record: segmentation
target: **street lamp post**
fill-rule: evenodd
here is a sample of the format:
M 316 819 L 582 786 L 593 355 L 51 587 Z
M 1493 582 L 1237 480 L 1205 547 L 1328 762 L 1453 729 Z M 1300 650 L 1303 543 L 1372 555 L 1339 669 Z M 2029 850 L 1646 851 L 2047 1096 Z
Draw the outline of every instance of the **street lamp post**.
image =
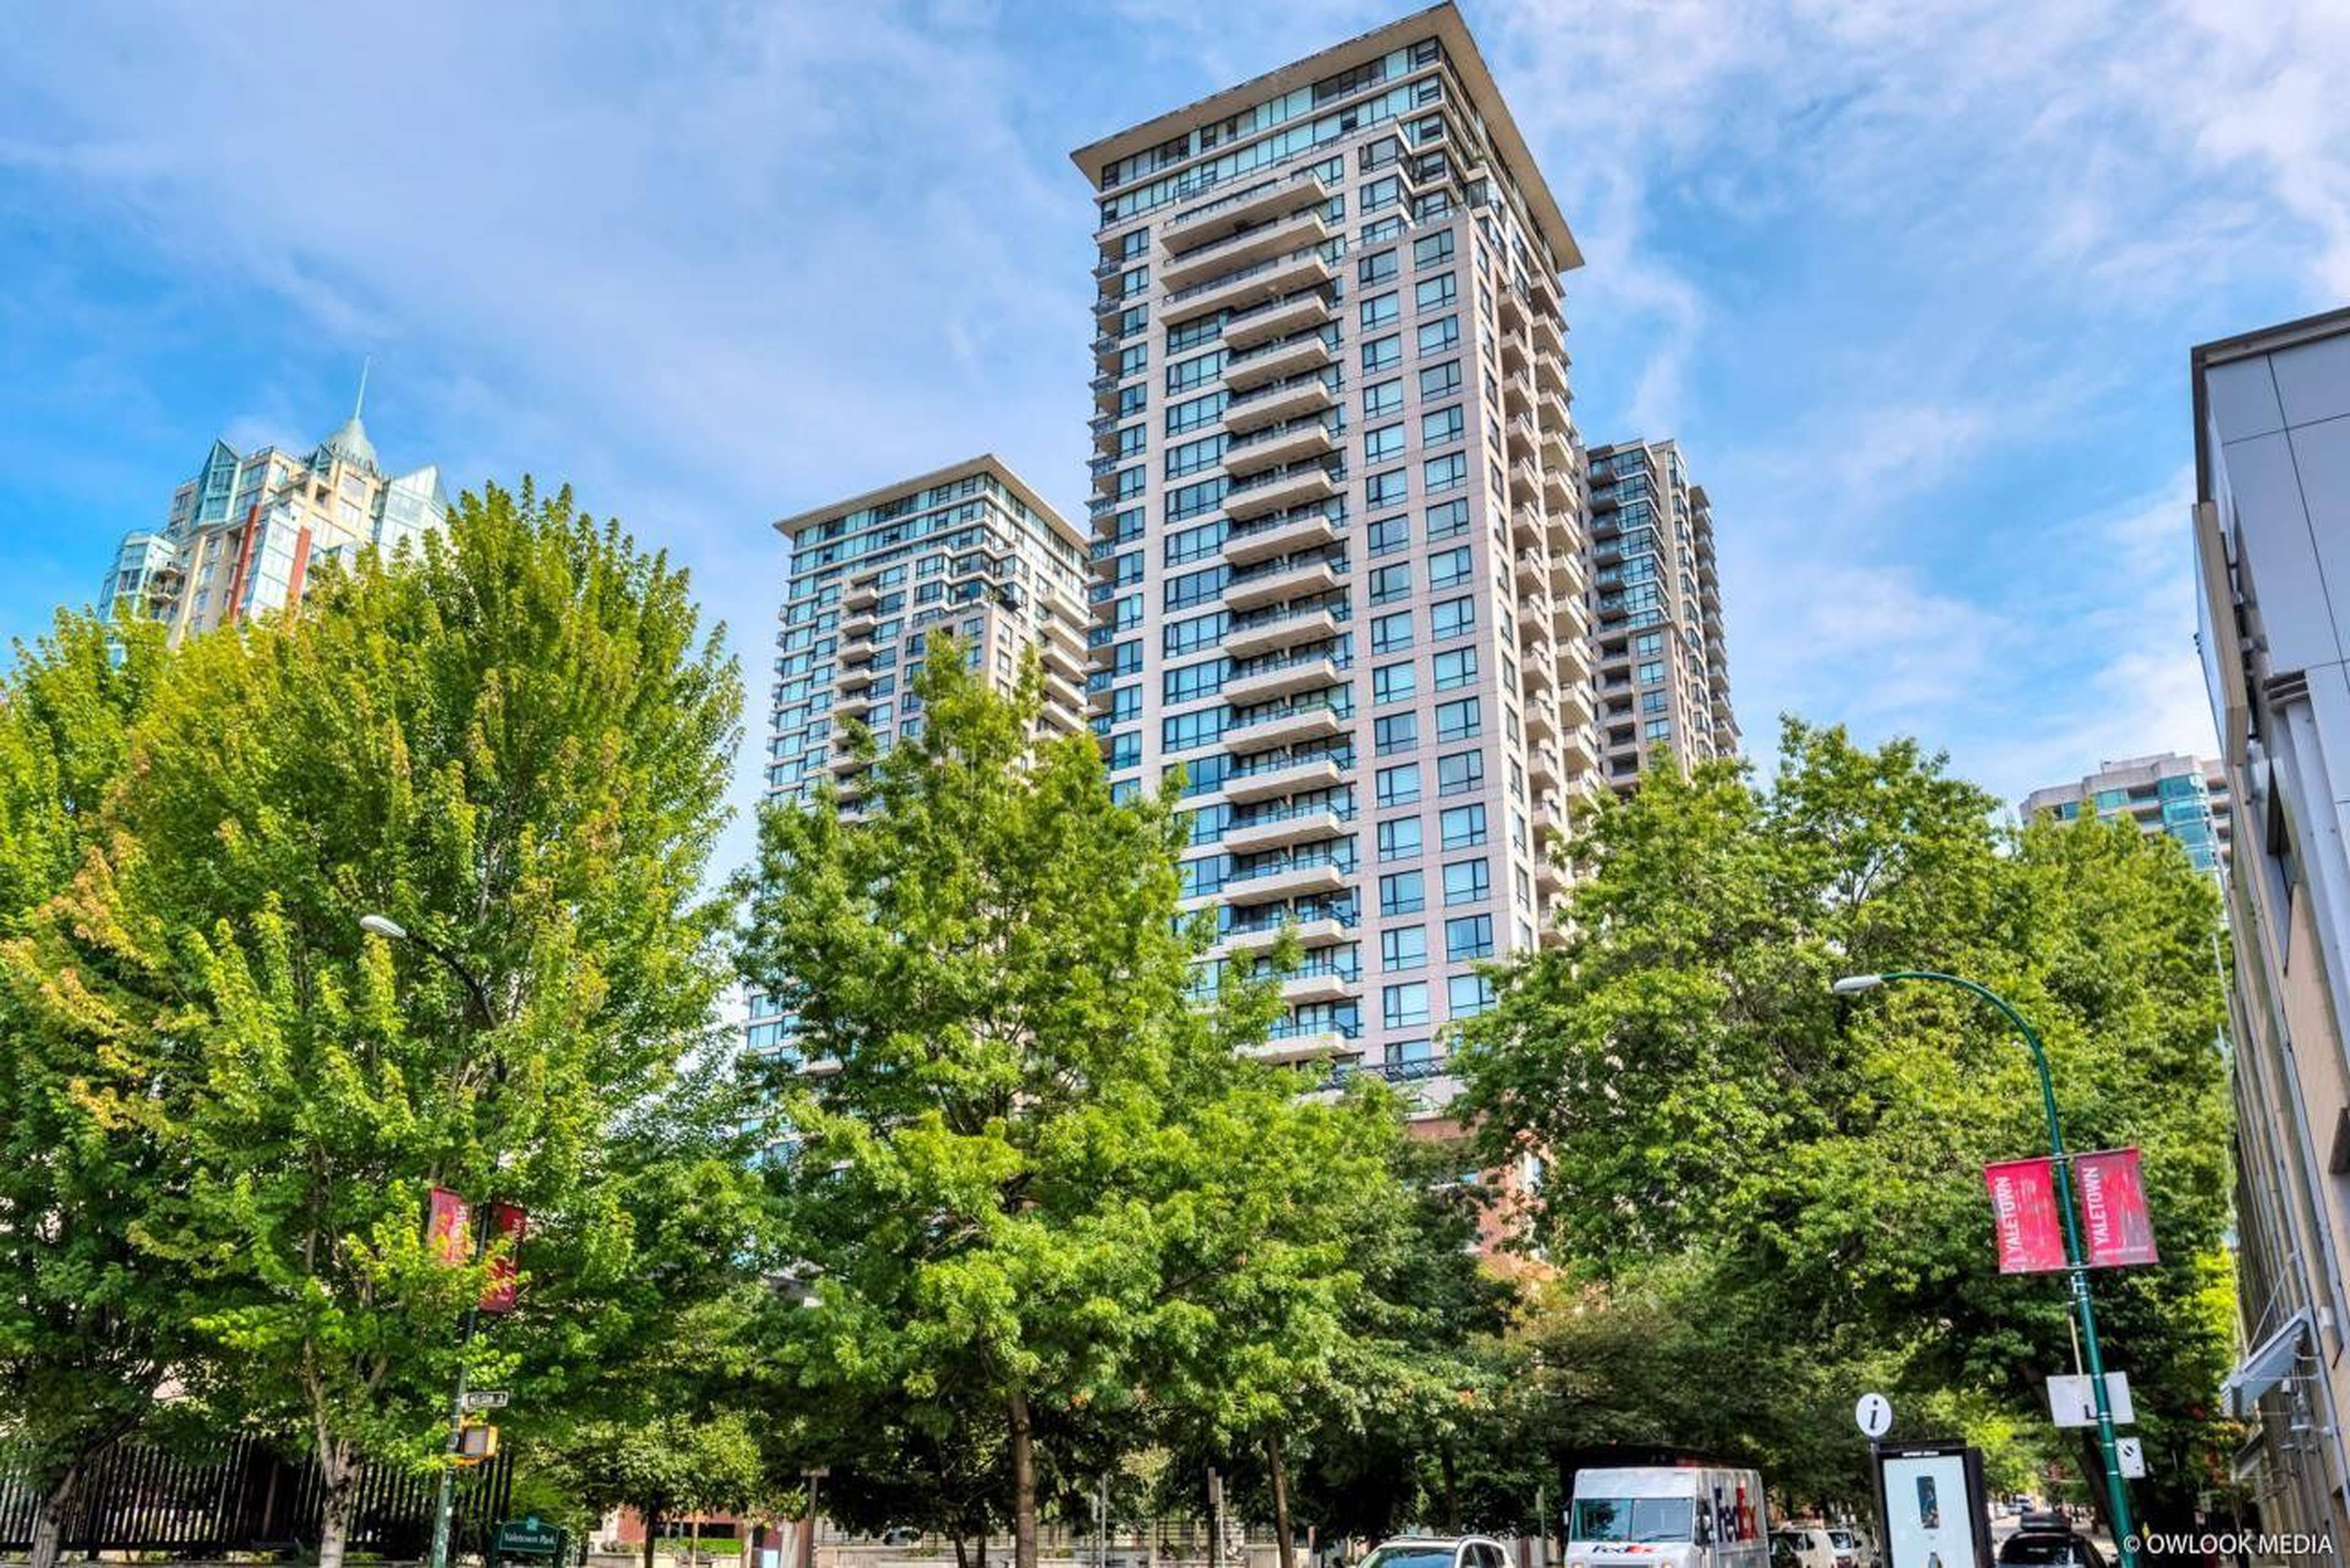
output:
M 449 1462 L 442 1467 L 438 1484 L 428 1568 L 447 1568 L 450 1558 L 455 1459 L 461 1450 L 468 1380 L 467 1351 L 478 1326 L 478 1306 L 467 1308 L 459 1336 L 460 1354 L 445 1450 Z M 379 913 L 367 913 L 358 922 L 363 930 L 390 941 L 413 941 L 451 971 L 465 988 L 476 1024 L 486 1029 L 494 1023 L 485 990 L 468 968 L 451 950 Z M 476 1239 L 474 1254 L 478 1259 L 481 1241 Z
M 1838 995 L 1856 995 L 1892 982 L 1918 981 L 1946 984 L 1964 991 L 1992 1005 L 2014 1025 L 2028 1048 L 2038 1075 L 2052 1166 L 2057 1181 L 2072 1300 L 2081 1331 L 2097 1422 L 2099 1449 L 2105 1471 L 2107 1496 L 2123 1568 L 2137 1568 L 2126 1484 L 2118 1459 L 2116 1432 L 2105 1375 L 2086 1263 L 2078 1233 L 2070 1159 L 2065 1149 L 2051 1071 L 2043 1042 L 2019 1011 L 2003 998 L 1981 984 L 1958 976 L 1933 971 L 1895 971 L 1847 976 L 1835 980 L 1831 989 Z

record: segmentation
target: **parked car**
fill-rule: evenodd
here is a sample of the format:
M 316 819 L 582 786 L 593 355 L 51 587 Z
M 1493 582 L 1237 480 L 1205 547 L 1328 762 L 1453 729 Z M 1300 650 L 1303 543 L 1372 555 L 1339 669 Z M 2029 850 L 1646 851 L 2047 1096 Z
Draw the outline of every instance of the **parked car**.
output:
M 2017 1530 L 2000 1546 L 1995 1562 L 2002 1565 L 2017 1565 L 2021 1568 L 2108 1568 L 2105 1556 L 2090 1540 L 2073 1529 L 2065 1514 L 2049 1512 L 2027 1512 L 2022 1515 Z
M 1793 1525 L 1781 1527 L 1773 1532 L 1774 1542 L 1783 1539 L 1803 1568 L 1859 1568 L 1852 1551 L 1838 1547 L 1827 1529 L 1818 1526 Z
M 1499 1540 L 1482 1536 L 1447 1537 L 1414 1536 L 1395 1538 L 1379 1543 L 1357 1568 L 1511 1568 L 1509 1555 Z
M 1840 1554 L 1847 1554 L 1857 1568 L 1873 1568 L 1877 1559 L 1877 1543 L 1872 1534 L 1848 1528 L 1832 1525 L 1828 1530 L 1829 1538 Z
M 1804 1568 L 1804 1555 L 1794 1538 L 1785 1532 L 1776 1532 L 1772 1534 L 1769 1543 L 1769 1557 L 1770 1568 Z

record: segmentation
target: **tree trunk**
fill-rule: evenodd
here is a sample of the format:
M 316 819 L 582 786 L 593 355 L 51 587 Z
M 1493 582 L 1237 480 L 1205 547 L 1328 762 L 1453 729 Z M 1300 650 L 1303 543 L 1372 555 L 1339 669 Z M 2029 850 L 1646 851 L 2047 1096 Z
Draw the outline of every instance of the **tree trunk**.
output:
M 1457 1489 L 1456 1465 L 1452 1449 L 1448 1441 L 1440 1451 L 1440 1461 L 1443 1504 L 1445 1511 L 1447 1533 L 1455 1537 L 1461 1533 L 1461 1519 Z
M 646 1510 L 643 1515 L 645 1533 L 643 1559 L 643 1568 L 653 1568 L 660 1519 L 657 1510 Z
M 1035 1473 L 1031 1412 L 1024 1390 L 1015 1386 L 1009 1397 L 1009 1438 L 1014 1487 L 1014 1568 L 1037 1568 L 1038 1555 Z
M 1280 1568 L 1295 1568 L 1285 1465 L 1281 1440 L 1277 1431 L 1268 1431 L 1264 1438 Z
M 986 1568 L 989 1544 L 988 1535 L 985 1530 L 982 1530 L 976 1537 L 974 1562 L 975 1568 Z
M 78 1463 L 68 1467 L 55 1485 L 39 1499 L 33 1516 L 30 1533 L 29 1568 L 54 1568 L 61 1554 L 63 1532 L 66 1515 L 78 1498 L 81 1479 L 81 1466 Z
M 964 1537 L 959 1532 L 952 1536 L 952 1540 L 957 1568 L 971 1568 L 970 1562 Z
M 359 1461 L 351 1444 L 338 1439 L 322 1446 L 319 1455 L 323 1486 L 318 1547 L 318 1568 L 343 1568 L 344 1557 L 358 1498 Z

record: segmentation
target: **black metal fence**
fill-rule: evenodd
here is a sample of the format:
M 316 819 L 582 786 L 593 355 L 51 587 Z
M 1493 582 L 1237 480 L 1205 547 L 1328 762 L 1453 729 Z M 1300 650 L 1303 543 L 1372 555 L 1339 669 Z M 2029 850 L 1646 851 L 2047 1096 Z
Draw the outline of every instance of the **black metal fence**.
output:
M 60 1546 L 66 1552 L 153 1552 L 209 1558 L 230 1552 L 303 1552 L 315 1549 L 323 1492 L 323 1475 L 314 1460 L 291 1461 L 250 1436 L 241 1436 L 194 1457 L 137 1443 L 118 1444 L 95 1462 L 66 1512 Z M 393 1559 L 421 1558 L 429 1543 L 438 1480 L 390 1465 L 369 1464 L 362 1467 L 349 1547 Z M 504 1455 L 458 1473 L 452 1535 L 460 1549 L 484 1552 L 510 1498 L 512 1458 Z M 0 1551 L 27 1551 L 37 1497 L 21 1478 L 0 1474 Z

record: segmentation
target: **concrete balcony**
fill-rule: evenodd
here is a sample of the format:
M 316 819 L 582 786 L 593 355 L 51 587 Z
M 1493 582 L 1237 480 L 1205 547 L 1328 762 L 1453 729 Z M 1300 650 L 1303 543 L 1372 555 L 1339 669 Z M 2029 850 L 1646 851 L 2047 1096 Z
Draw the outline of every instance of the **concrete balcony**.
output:
M 1577 681 L 1564 686 L 1559 691 L 1558 703 L 1562 722 L 1574 727 L 1588 727 L 1596 725 L 1596 716 L 1591 698 L 1584 683 Z
M 1235 392 L 1326 368 L 1334 362 L 1334 352 L 1318 331 L 1274 339 L 1233 355 L 1224 365 L 1222 378 L 1227 388 Z
M 1510 416 L 1531 415 L 1537 406 L 1537 399 L 1531 379 L 1523 372 L 1504 376 L 1502 384 L 1505 414 Z
M 1339 493 L 1339 486 L 1326 467 L 1319 463 L 1305 463 L 1255 476 L 1227 490 L 1222 509 L 1233 521 L 1242 521 L 1333 498 Z
M 1279 337 L 1288 337 L 1328 325 L 1336 312 L 1327 296 L 1320 292 L 1304 292 L 1263 303 L 1226 317 L 1223 327 L 1223 341 L 1228 350 L 1236 351 Z
M 1543 495 L 1542 475 L 1534 464 L 1523 458 L 1511 463 L 1508 474 L 1511 501 L 1514 509 L 1537 508 L 1541 503 Z
M 855 610 L 867 608 L 876 604 L 880 596 L 879 587 L 873 580 L 847 585 L 839 601 L 844 610 Z
M 1574 506 L 1575 488 L 1571 468 L 1545 466 L 1541 474 L 1541 491 L 1547 507 L 1555 512 L 1566 512 Z
M 1246 566 L 1335 542 L 1338 535 L 1336 525 L 1326 515 L 1318 512 L 1299 517 L 1265 520 L 1232 529 L 1222 545 L 1222 558 L 1232 566 Z
M 1218 846 L 1230 854 L 1240 855 L 1299 845 L 1326 842 L 1344 836 L 1346 823 L 1331 809 L 1297 810 L 1290 807 L 1285 813 L 1226 829 Z
M 1038 656 L 1048 675 L 1058 675 L 1073 681 L 1082 682 L 1087 673 L 1084 660 L 1079 651 L 1073 649 L 1061 639 L 1046 636 L 1037 639 Z
M 878 618 L 871 611 L 866 610 L 848 615 L 838 624 L 837 634 L 841 639 L 862 637 L 870 634 L 878 623 Z
M 1539 433 L 1531 417 L 1525 414 L 1516 414 L 1508 419 L 1504 438 L 1512 458 L 1533 460 L 1538 455 Z
M 1162 311 L 1168 320 L 1173 321 L 1273 300 L 1285 295 L 1328 285 L 1336 275 L 1333 266 L 1311 248 L 1286 255 L 1274 257 L 1170 294 Z
M 1316 607 L 1274 616 L 1229 631 L 1223 643 L 1226 653 L 1234 658 L 1250 658 L 1278 649 L 1331 639 L 1338 635 L 1339 622 L 1327 608 Z
M 1222 414 L 1222 423 L 1228 433 L 1240 433 L 1326 411 L 1336 404 L 1336 397 L 1322 374 L 1316 373 L 1293 380 L 1270 383 L 1231 400 Z
M 852 694 L 845 694 L 836 701 L 832 709 L 833 715 L 837 718 L 860 718 L 872 708 L 874 702 L 868 682 L 867 687 Z
M 1557 686 L 1555 669 L 1556 653 L 1554 645 L 1545 639 L 1528 643 L 1523 651 L 1522 665 L 1525 687 L 1528 691 L 1555 691 Z
M 1326 895 L 1342 891 L 1347 884 L 1347 874 L 1332 862 L 1321 861 L 1300 866 L 1282 866 L 1228 877 L 1221 892 L 1224 901 L 1238 908 L 1313 895 Z
M 1315 418 L 1253 431 L 1229 444 L 1222 462 L 1226 473 L 1237 476 L 1327 455 L 1338 451 L 1338 442 L 1326 419 Z
M 1566 351 L 1562 329 L 1556 317 L 1549 312 L 1535 312 L 1530 324 L 1530 333 L 1537 348 L 1551 355 L 1564 358 Z
M 1277 711 L 1226 726 L 1223 736 L 1225 745 L 1238 755 L 1335 738 L 1344 732 L 1347 720 L 1328 705 L 1316 704 Z
M 1277 604 L 1295 598 L 1332 590 L 1340 586 L 1341 578 L 1328 561 L 1318 559 L 1232 581 L 1226 589 L 1223 601 L 1228 609 L 1238 611 Z M 1237 652 L 1237 639 L 1227 638 L 1227 653 Z
M 1544 390 L 1537 397 L 1536 405 L 1540 423 L 1545 431 L 1555 431 L 1565 436 L 1571 434 L 1574 427 L 1569 407 L 1565 400 L 1555 391 Z
M 1337 1002 L 1357 994 L 1357 981 L 1336 971 L 1325 969 L 1309 974 L 1295 974 L 1284 981 L 1281 989 L 1281 1001 L 1289 1005 Z
M 1243 707 L 1303 691 L 1325 689 L 1339 684 L 1346 678 L 1334 659 L 1327 657 L 1298 659 L 1236 679 L 1227 679 L 1221 692 L 1229 706 Z
M 1082 684 L 1077 680 L 1072 680 L 1047 661 L 1043 670 L 1044 691 L 1049 706 L 1056 704 L 1061 712 L 1078 713 L 1085 711 L 1087 704 Z
M 1573 773 L 1598 769 L 1601 764 L 1602 748 L 1596 730 L 1589 725 L 1569 727 L 1560 740 L 1565 766 Z
M 1534 369 L 1535 383 L 1538 389 L 1549 390 L 1563 398 L 1568 394 L 1565 358 L 1561 356 L 1553 354 L 1536 354 Z
M 1272 923 L 1259 929 L 1232 930 L 1211 949 L 1211 956 L 1266 952 L 1277 946 L 1286 929 L 1294 929 L 1302 946 L 1308 950 L 1333 945 L 1348 939 L 1348 928 L 1334 918 L 1322 917 L 1301 921 Z
M 1530 781 L 1537 791 L 1546 786 L 1555 791 L 1564 791 L 1566 786 L 1567 774 L 1556 748 L 1551 744 L 1529 745 L 1528 752 L 1528 769 Z
M 1496 306 L 1500 323 L 1506 331 L 1513 332 L 1523 330 L 1528 318 L 1524 297 L 1514 285 L 1505 285 L 1497 291 Z
M 1520 336 L 1504 334 L 1499 337 L 1499 357 L 1505 376 L 1525 371 L 1531 369 L 1533 356 L 1527 340 Z
M 1227 802 L 1237 804 L 1274 799 L 1295 794 L 1335 787 L 1342 779 L 1339 764 L 1326 756 L 1315 756 L 1285 764 L 1228 776 L 1222 791 Z
M 1540 431 L 1539 453 L 1547 467 L 1564 473 L 1571 473 L 1574 466 L 1574 454 L 1565 433 L 1562 429 L 1545 427 Z
M 1556 738 L 1562 729 L 1554 704 L 1546 699 L 1534 700 L 1530 698 L 1524 704 L 1525 730 L 1530 741 L 1538 742 Z
M 1277 1064 L 1310 1061 L 1355 1048 L 1355 1043 L 1336 1028 L 1275 1035 L 1246 1048 L 1246 1054 L 1253 1059 Z
M 1284 216 L 1211 241 L 1164 261 L 1159 268 L 1159 282 L 1168 290 L 1180 291 L 1232 272 L 1324 244 L 1331 236 L 1332 229 L 1321 211 L 1315 210 Z
M 851 667 L 869 663 L 877 650 L 869 640 L 849 639 L 838 650 L 837 657 L 844 667 Z
M 1303 171 L 1283 177 L 1193 206 L 1167 221 L 1160 233 L 1161 244 L 1169 251 L 1195 249 L 1237 231 L 1288 214 L 1302 206 L 1326 204 L 1331 190 L 1315 172 Z
M 1551 556 L 1553 597 L 1563 600 L 1581 601 L 1589 591 L 1589 575 L 1578 552 L 1562 552 Z

